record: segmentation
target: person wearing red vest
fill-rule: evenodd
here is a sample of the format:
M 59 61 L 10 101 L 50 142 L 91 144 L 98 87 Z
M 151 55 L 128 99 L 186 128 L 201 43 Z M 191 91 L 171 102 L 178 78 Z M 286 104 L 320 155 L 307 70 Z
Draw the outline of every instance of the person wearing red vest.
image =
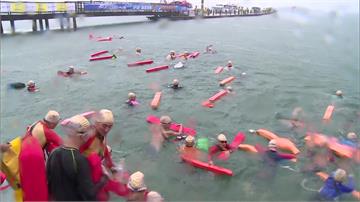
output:
M 106 137 L 113 125 L 114 121 L 113 115 L 111 111 L 104 108 L 95 114 L 94 132 L 85 144 L 80 147 L 80 152 L 87 157 L 91 168 L 93 182 L 97 184 L 103 175 L 108 175 L 110 179 L 106 185 L 98 192 L 97 197 L 98 201 L 109 201 L 109 191 L 113 192 L 120 196 L 125 196 L 127 191 L 125 185 L 113 179 L 112 174 L 116 172 L 115 166 L 112 160 L 110 151 L 107 145 L 106 141 Z
M 53 130 L 57 125 L 60 119 L 59 113 L 55 111 L 50 110 L 43 119 L 29 126 L 25 135 L 22 139 L 21 150 L 19 156 L 19 163 L 20 183 L 19 187 L 21 187 L 23 194 L 23 201 L 48 201 L 48 194 L 46 174 L 45 165 L 45 160 L 44 156 L 62 144 L 62 139 Z

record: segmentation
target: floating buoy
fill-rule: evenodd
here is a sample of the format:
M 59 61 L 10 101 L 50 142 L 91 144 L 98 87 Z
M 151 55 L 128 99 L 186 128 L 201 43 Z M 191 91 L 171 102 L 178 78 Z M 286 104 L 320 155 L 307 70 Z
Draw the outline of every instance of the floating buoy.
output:
M 235 81 L 235 77 L 234 76 L 230 76 L 232 77 L 229 77 L 223 80 L 219 83 L 220 86 L 224 86 L 224 85 L 229 83 L 233 81 L 234 79 Z
M 222 97 L 228 94 L 228 91 L 224 90 L 221 90 L 221 91 L 217 93 L 213 96 L 208 99 L 210 102 L 214 102 L 218 100 Z
M 107 56 L 92 58 L 90 58 L 89 61 L 93 61 L 104 60 L 111 59 L 115 58 L 114 55 L 110 55 L 112 56 Z
M 151 104 L 150 103 L 152 109 L 157 109 L 159 107 L 160 103 L 161 95 L 162 93 L 160 92 L 156 92 L 152 101 Z
M 101 51 L 100 51 L 90 55 L 91 57 L 95 57 L 106 53 L 109 53 L 109 51 L 105 50 Z
M 143 65 L 150 64 L 154 63 L 153 62 L 153 60 L 146 60 L 142 61 L 138 61 L 133 63 L 129 63 L 127 64 L 129 68 L 130 67 Z
M 154 72 L 167 69 L 170 67 L 167 65 L 163 65 L 165 66 L 160 66 L 152 68 L 146 70 L 147 73 Z
M 224 69 L 224 67 L 220 66 L 215 69 L 215 74 L 217 74 L 221 73 Z
M 335 106 L 333 105 L 329 105 L 326 110 L 323 117 L 323 120 L 330 120 Z

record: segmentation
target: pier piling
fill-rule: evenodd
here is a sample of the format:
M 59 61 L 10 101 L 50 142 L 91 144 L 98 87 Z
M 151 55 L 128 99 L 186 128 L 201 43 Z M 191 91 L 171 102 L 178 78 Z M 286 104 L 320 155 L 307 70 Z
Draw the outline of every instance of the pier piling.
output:
M 32 29 L 35 33 L 37 30 L 37 24 L 36 19 L 33 19 L 32 22 Z
M 42 20 L 40 17 L 39 22 L 40 31 L 43 31 L 44 29 L 43 22 L 43 18 Z
M 11 32 L 13 35 L 15 32 L 15 21 L 14 20 L 10 20 Z
M 46 18 L 45 20 L 45 24 L 46 30 L 49 30 L 49 19 Z

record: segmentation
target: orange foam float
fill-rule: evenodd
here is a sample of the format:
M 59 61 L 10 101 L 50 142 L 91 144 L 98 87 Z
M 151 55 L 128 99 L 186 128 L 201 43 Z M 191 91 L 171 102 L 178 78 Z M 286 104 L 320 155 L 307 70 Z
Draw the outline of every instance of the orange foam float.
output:
M 234 79 L 235 81 L 235 77 L 233 76 L 231 76 L 227 78 L 221 81 L 220 81 L 219 85 L 222 86 L 223 86 L 233 81 Z
M 204 107 L 208 107 L 210 108 L 214 107 L 214 102 L 220 99 L 224 96 L 228 94 L 228 91 L 224 90 L 222 90 L 220 91 L 211 97 L 207 100 L 202 103 L 202 104 Z
M 326 110 L 323 116 L 323 120 L 328 121 L 326 120 L 330 120 L 335 107 L 334 105 L 329 105 Z
M 265 129 L 259 129 L 255 131 L 256 134 L 263 137 L 268 140 L 276 140 L 276 144 L 278 148 L 285 151 L 289 151 L 291 153 L 296 155 L 300 153 L 300 151 L 295 145 L 292 141 L 287 138 L 282 138 L 270 131 Z
M 339 157 L 344 158 L 352 158 L 355 162 L 360 163 L 360 150 L 349 146 L 348 145 L 340 144 L 336 138 L 332 137 L 327 137 L 326 135 L 318 133 L 307 133 L 306 137 L 304 138 L 306 142 L 307 146 L 312 144 L 320 147 L 325 146 L 329 148 L 332 152 Z
M 224 67 L 220 66 L 215 69 L 215 74 L 217 74 L 221 73 L 224 69 Z
M 275 138 L 277 147 L 281 149 L 282 150 L 290 151 L 291 153 L 296 155 L 300 153 L 299 149 L 295 146 L 295 144 L 288 139 L 286 138 Z
M 152 109 L 157 109 L 159 107 L 161 98 L 162 92 L 156 92 L 154 96 L 153 100 L 152 100 L 150 105 Z

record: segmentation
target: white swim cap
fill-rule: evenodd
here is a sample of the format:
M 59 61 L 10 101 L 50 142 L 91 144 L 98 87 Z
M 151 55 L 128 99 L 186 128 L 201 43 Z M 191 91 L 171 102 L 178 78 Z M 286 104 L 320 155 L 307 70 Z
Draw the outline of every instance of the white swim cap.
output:
M 75 115 L 69 119 L 69 122 L 63 127 L 71 129 L 77 132 L 78 133 L 83 133 L 87 132 L 90 128 L 90 124 L 88 120 L 84 117 L 80 115 Z
M 173 82 L 174 85 L 178 85 L 179 83 L 180 82 L 176 79 L 174 79 Z
M 217 136 L 217 140 L 220 141 L 227 141 L 227 139 L 225 135 L 224 134 L 220 134 Z
M 175 51 L 173 50 L 171 50 L 170 53 L 175 53 Z
M 274 151 L 275 149 L 276 151 L 277 147 L 276 140 L 275 139 L 271 139 L 273 140 L 269 141 L 268 146 L 269 149 Z
M 131 91 L 128 95 L 129 98 L 135 98 L 136 96 L 136 94 L 132 92 Z
M 341 90 L 337 90 L 335 94 L 338 96 L 342 96 L 343 94 Z
M 35 82 L 33 80 L 29 80 L 31 81 L 28 81 L 27 85 L 35 85 Z
M 142 172 L 138 171 L 129 176 L 129 180 L 127 185 L 128 187 L 129 188 L 134 191 L 141 191 L 146 189 L 146 187 L 144 183 L 144 174 Z
M 350 139 L 356 139 L 357 137 L 356 133 L 352 132 L 350 132 L 347 134 L 347 138 Z
M 226 88 L 228 91 L 232 91 L 233 90 L 231 86 L 227 86 Z
M 346 171 L 342 169 L 337 169 L 334 174 L 334 177 L 335 181 L 342 182 L 344 182 L 346 179 Z
M 170 117 L 168 116 L 161 116 L 160 121 L 162 123 L 166 123 L 164 124 L 168 123 L 171 123 L 172 121 Z
M 59 113 L 57 111 L 51 110 L 49 111 L 48 112 L 44 118 L 44 120 L 50 123 L 58 124 L 57 123 L 59 122 L 60 118 Z
M 96 122 L 103 123 L 108 123 L 113 124 L 114 122 L 113 114 L 110 110 L 104 109 L 100 110 L 97 114 L 96 118 Z
M 195 139 L 193 136 L 189 135 L 185 138 L 185 141 L 188 143 L 193 143 Z
M 150 202 L 162 202 L 164 200 L 161 195 L 157 192 L 153 191 L 150 191 L 147 195 L 147 200 L 145 201 Z

